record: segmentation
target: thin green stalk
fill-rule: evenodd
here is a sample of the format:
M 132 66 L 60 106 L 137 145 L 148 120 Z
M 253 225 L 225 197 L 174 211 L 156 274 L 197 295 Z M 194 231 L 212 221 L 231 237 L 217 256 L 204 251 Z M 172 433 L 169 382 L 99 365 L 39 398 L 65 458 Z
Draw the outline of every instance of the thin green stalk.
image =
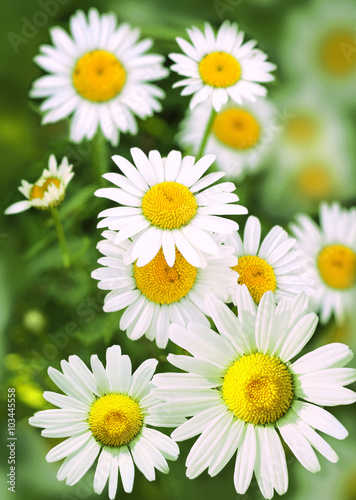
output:
M 51 209 L 51 214 L 53 218 L 55 225 L 57 233 L 58 240 L 61 248 L 63 261 L 63 264 L 65 268 L 69 268 L 70 266 L 70 258 L 64 233 L 62 224 L 60 220 L 58 209 L 55 207 Z
M 213 107 L 208 121 L 206 126 L 202 140 L 197 157 L 195 158 L 198 160 L 203 156 L 209 136 L 210 136 L 216 115 L 217 114 L 214 108 Z
M 103 134 L 99 131 L 95 136 L 92 141 L 92 153 L 91 158 L 94 176 L 96 181 L 101 185 L 103 185 L 103 180 L 102 175 L 107 172 L 108 157 L 107 146 L 107 142 Z

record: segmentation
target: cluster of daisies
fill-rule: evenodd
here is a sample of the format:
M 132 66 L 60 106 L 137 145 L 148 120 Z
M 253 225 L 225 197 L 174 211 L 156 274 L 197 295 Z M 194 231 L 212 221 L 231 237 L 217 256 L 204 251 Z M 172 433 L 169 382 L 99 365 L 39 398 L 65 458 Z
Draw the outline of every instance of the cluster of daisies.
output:
M 288 478 L 284 442 L 304 467 L 314 473 L 321 468 L 315 450 L 334 463 L 339 457 L 318 431 L 338 439 L 346 438 L 347 430 L 323 407 L 356 402 L 356 393 L 344 387 L 356 380 L 356 370 L 345 367 L 354 354 L 343 344 L 329 344 L 297 358 L 314 333 L 319 317 L 325 324 L 333 314 L 340 323 L 351 314 L 356 296 L 356 209 L 347 210 L 334 203 L 321 205 L 320 226 L 304 214 L 290 227 L 293 237 L 276 225 L 262 238 L 261 222 L 252 215 L 247 218 L 242 238 L 236 218 L 247 214 L 247 209 L 239 204 L 233 181 L 218 182 L 227 174 L 240 175 L 246 163 L 252 166 L 269 141 L 263 138 L 262 120 L 270 121 L 273 113 L 265 98 L 265 82 L 271 81 L 274 67 L 253 40 L 244 43 L 244 36 L 235 25 L 225 21 L 216 34 L 207 23 L 203 32 L 196 28 L 188 30 L 190 41 L 176 39 L 183 53 L 171 54 L 172 70 L 185 77 L 173 86 L 183 87 L 182 95 L 191 95 L 190 110 L 180 135 L 183 146 L 191 148 L 195 157 L 173 150 L 165 157 L 155 150 L 146 154 L 138 148 L 131 149 L 132 162 L 120 155 L 112 156 L 118 170 L 102 176 L 114 186 L 98 189 L 94 195 L 111 200 L 115 205 L 101 212 L 98 227 L 105 228 L 97 248 L 103 256 L 92 276 L 107 293 L 103 308 L 106 313 L 121 311 L 120 327 L 132 341 L 145 336 L 163 349 L 169 341 L 182 349 L 182 354 L 169 354 L 167 360 L 181 371 L 154 375 L 158 361 L 149 358 L 132 373 L 131 359 L 116 345 L 107 349 L 105 367 L 96 355 L 90 356 L 91 369 L 75 355 L 61 362 L 61 371 L 49 367 L 49 376 L 64 394 L 45 392 L 43 397 L 58 408 L 40 411 L 29 420 L 31 425 L 43 428 L 42 436 L 66 439 L 51 450 L 45 458 L 50 462 L 64 460 L 56 476 L 70 485 L 77 483 L 97 460 L 93 490 L 100 494 L 108 483 L 108 498 L 115 499 L 120 474 L 122 486 L 127 493 L 132 491 L 136 466 L 149 481 L 155 480 L 155 471 L 169 472 L 168 460 L 176 460 L 179 453 L 177 442 L 198 436 L 186 460 L 188 478 L 194 479 L 205 470 L 215 477 L 235 455 L 234 485 L 238 494 L 246 493 L 254 474 L 264 498 L 287 492 Z M 139 31 L 124 23 L 117 27 L 114 14 L 100 15 L 92 8 L 87 17 L 80 11 L 70 19 L 71 37 L 61 28 L 51 29 L 53 46 L 42 46 L 36 61 L 48 74 L 35 81 L 30 96 L 42 99 L 43 124 L 71 116 L 70 138 L 76 142 L 92 139 L 98 130 L 115 146 L 121 133 L 137 133 L 136 117 L 145 118 L 160 110 L 164 92 L 150 82 L 167 76 L 162 56 L 148 53 L 152 40 L 139 40 Z M 8 214 L 34 207 L 47 210 L 60 204 L 73 173 L 65 158 L 59 168 L 51 155 L 48 168 L 34 185 L 23 181 L 20 191 L 27 199 L 6 209 Z M 174 427 L 170 438 L 155 428 Z M 218 170 L 211 167 L 218 156 Z

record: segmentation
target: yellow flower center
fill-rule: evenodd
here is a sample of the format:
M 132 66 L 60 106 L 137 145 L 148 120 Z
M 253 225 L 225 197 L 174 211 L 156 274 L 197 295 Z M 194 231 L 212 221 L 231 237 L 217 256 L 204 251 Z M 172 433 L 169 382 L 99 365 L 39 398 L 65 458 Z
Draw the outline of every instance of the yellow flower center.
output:
M 299 171 L 295 183 L 299 192 L 310 200 L 319 201 L 325 199 L 329 199 L 332 192 L 335 186 L 335 182 L 327 168 L 321 164 L 312 164 L 306 166 Z
M 141 268 L 134 265 L 134 276 L 136 281 L 137 287 L 150 301 L 161 304 L 168 304 L 179 301 L 182 298 L 190 291 L 194 284 L 198 270 L 188 262 L 184 258 L 176 248 L 175 262 L 173 267 L 169 267 L 165 259 L 161 249 L 151 262 Z
M 249 112 L 243 109 L 237 108 L 229 108 L 219 113 L 216 117 L 213 126 L 213 132 L 218 140 L 230 147 L 243 150 L 253 147 L 257 142 L 260 136 L 260 127 L 255 117 Z
M 243 256 L 238 258 L 238 264 L 231 268 L 239 274 L 238 283 L 240 285 L 246 285 L 255 303 L 258 304 L 265 292 L 270 291 L 274 292 L 277 286 L 275 274 L 273 268 L 261 257 L 247 255 L 249 256 Z
M 320 57 L 323 68 L 330 74 L 334 76 L 341 77 L 347 75 L 356 69 L 356 62 L 355 33 L 350 29 L 339 29 L 329 34 L 327 38 L 323 40 L 320 49 Z
M 327 285 L 333 288 L 343 290 L 350 288 L 356 283 L 356 253 L 351 249 L 343 245 L 330 245 L 321 250 L 318 257 L 318 266 L 321 277 Z
M 49 177 L 45 179 L 45 181 L 41 184 L 34 184 L 31 190 L 30 195 L 30 200 L 37 199 L 43 199 L 50 185 L 53 185 L 59 188 L 61 183 L 60 179 L 59 179 L 55 177 Z
M 190 222 L 197 212 L 197 203 L 195 197 L 187 187 L 180 183 L 167 181 L 154 185 L 144 196 L 142 202 L 142 208 L 144 216 L 149 220 L 152 225 L 164 229 L 176 229 Z
M 290 119 L 286 127 L 286 132 L 289 139 L 294 142 L 298 144 L 305 144 L 310 142 L 316 138 L 318 130 L 317 122 L 312 117 L 305 114 L 299 114 Z
M 79 94 L 87 100 L 95 102 L 102 102 L 107 101 L 113 98 L 120 92 L 124 85 L 126 80 L 126 72 L 122 65 L 115 55 L 103 50 L 95 50 L 85 54 L 77 62 L 72 75 L 74 85 Z
M 230 54 L 223 52 L 212 52 L 204 57 L 199 64 L 199 72 L 204 83 L 210 86 L 220 88 L 226 88 L 232 86 L 240 79 L 241 73 L 241 68 L 239 62 Z
M 294 396 L 292 375 L 285 364 L 279 358 L 259 353 L 241 356 L 225 373 L 222 389 L 223 398 L 229 409 L 233 411 L 236 417 L 248 423 L 264 425 L 273 423 L 284 415 L 289 409 Z
M 102 444 L 107 446 L 116 447 L 124 445 L 130 442 L 139 432 L 143 423 L 143 415 L 137 403 L 128 396 L 117 394 L 109 394 L 95 401 L 91 408 L 89 416 L 89 426 L 94 437 Z

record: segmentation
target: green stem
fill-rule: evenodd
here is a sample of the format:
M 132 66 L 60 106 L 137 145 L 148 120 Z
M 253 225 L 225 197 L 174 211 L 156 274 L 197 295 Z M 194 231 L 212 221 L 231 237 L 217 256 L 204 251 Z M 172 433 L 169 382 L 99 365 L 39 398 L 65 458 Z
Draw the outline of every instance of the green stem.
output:
M 96 181 L 101 185 L 103 185 L 103 180 L 102 175 L 107 172 L 108 155 L 107 148 L 107 143 L 105 138 L 103 134 L 99 131 L 95 136 L 92 141 L 92 155 L 91 155 L 93 171 Z
M 63 261 L 63 264 L 65 268 L 69 268 L 70 266 L 70 258 L 64 233 L 62 224 L 60 220 L 58 209 L 55 207 L 51 209 L 51 214 L 53 218 L 56 228 L 58 240 L 61 248 Z
M 213 126 L 215 119 L 217 113 L 216 112 L 214 108 L 213 107 L 206 126 L 202 140 L 196 160 L 198 160 L 203 156 L 205 148 Z

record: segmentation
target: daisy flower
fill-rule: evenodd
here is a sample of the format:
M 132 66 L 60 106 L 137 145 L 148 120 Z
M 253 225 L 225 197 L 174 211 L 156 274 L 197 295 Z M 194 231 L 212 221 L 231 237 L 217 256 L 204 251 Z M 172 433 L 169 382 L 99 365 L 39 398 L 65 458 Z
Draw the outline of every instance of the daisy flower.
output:
M 245 284 L 254 302 L 258 304 L 267 291 L 273 292 L 274 299 L 277 304 L 282 298 L 293 298 L 302 291 L 312 295 L 316 292 L 312 289 L 313 282 L 307 275 L 307 263 L 301 252 L 294 249 L 296 240 L 288 236 L 287 232 L 279 226 L 274 226 L 261 243 L 261 223 L 256 217 L 250 216 L 246 222 L 243 241 L 238 232 L 234 232 L 226 238 L 226 243 L 234 247 L 238 261 L 233 270 L 237 272 L 237 280 L 232 292 L 232 300 L 236 306 L 237 298 L 241 286 Z
M 211 153 L 216 155 L 216 163 L 218 168 L 230 177 L 241 180 L 245 173 L 257 171 L 266 155 L 278 130 L 275 124 L 275 111 L 272 105 L 265 99 L 259 99 L 255 104 L 245 103 L 241 107 L 230 101 L 215 117 L 210 136 L 205 147 L 205 153 Z M 185 119 L 182 123 L 178 139 L 184 149 L 190 148 L 193 154 L 197 154 L 203 139 L 204 131 L 201 126 L 202 123 L 208 123 L 210 111 L 203 103 L 188 112 Z
M 99 15 L 98 10 L 91 8 L 87 17 L 81 10 L 70 18 L 71 37 L 61 27 L 56 27 L 51 30 L 51 36 L 54 46 L 44 45 L 40 47 L 42 53 L 35 58 L 35 62 L 49 74 L 35 81 L 29 96 L 36 98 L 46 98 L 40 108 L 45 113 L 41 124 L 56 122 L 72 115 L 70 134 L 71 140 L 78 143 L 85 138 L 92 139 L 98 128 L 113 145 L 117 145 L 119 140 L 119 132 L 137 134 L 137 126 L 135 115 L 143 119 L 161 110 L 161 105 L 157 99 L 164 97 L 164 92 L 149 82 L 166 77 L 168 72 L 162 65 L 164 58 L 159 55 L 145 53 L 152 45 L 150 38 L 138 41 L 140 34 L 139 29 L 133 29 L 126 23 L 116 26 L 116 16 L 112 14 Z
M 172 268 L 176 257 L 175 246 L 184 258 L 194 267 L 203 267 L 206 262 L 205 255 L 218 255 L 218 247 L 208 232 L 227 234 L 239 228 L 235 221 L 218 217 L 218 215 L 247 214 L 247 208 L 232 203 L 238 201 L 239 197 L 231 192 L 235 190 L 234 183 L 228 182 L 212 185 L 225 174 L 217 172 L 203 176 L 215 159 L 215 155 L 206 155 L 195 163 L 195 158 L 191 156 L 182 157 L 179 151 L 171 151 L 166 158 L 162 158 L 158 151 L 151 151 L 147 157 L 139 148 L 132 148 L 131 153 L 135 166 L 123 157 L 117 155 L 112 158 L 124 175 L 117 173 L 107 173 L 102 176 L 119 187 L 96 190 L 95 195 L 113 200 L 123 206 L 105 210 L 98 217 L 105 217 L 97 226 L 119 231 L 114 242 L 118 244 L 131 237 L 138 235 L 133 244 L 124 256 L 124 265 L 136 261 L 138 267 L 146 266 L 157 254 L 161 248 L 168 265 Z
M 198 268 L 191 265 L 175 247 L 175 261 L 172 267 L 168 265 L 161 249 L 153 259 L 143 267 L 139 267 L 135 264 L 124 265 L 123 257 L 132 243 L 130 239 L 115 245 L 116 232 L 106 230 L 103 234 L 105 239 L 98 244 L 98 249 L 104 256 L 97 261 L 103 266 L 92 273 L 92 278 L 100 280 L 98 287 L 102 289 L 112 291 L 105 297 L 104 312 L 110 312 L 125 309 L 120 321 L 120 329 L 127 332 L 129 339 L 136 340 L 144 335 L 151 340 L 155 339 L 158 347 L 165 348 L 168 341 L 168 328 L 170 324 L 175 323 L 184 326 L 193 321 L 209 327 L 204 300 L 205 294 L 210 292 L 225 302 L 231 294 L 231 287 L 236 283 L 236 273 L 230 269 L 238 261 L 232 254 L 234 248 L 223 245 L 218 245 L 218 256 L 207 256 L 205 268 Z
M 320 313 L 321 322 L 326 324 L 334 313 L 336 320 L 340 323 L 353 314 L 356 298 L 356 208 L 344 209 L 337 203 L 330 204 L 324 203 L 320 205 L 320 228 L 308 215 L 298 215 L 296 223 L 291 224 L 291 229 L 297 239 L 299 247 L 303 252 L 313 274 L 316 290 L 314 301 L 315 310 Z
M 200 102 L 207 101 L 211 102 L 213 108 L 218 112 L 227 102 L 229 97 L 238 104 L 242 104 L 243 100 L 255 101 L 257 96 L 266 96 L 266 88 L 257 82 L 269 82 L 275 78 L 269 73 L 277 67 L 273 64 L 266 61 L 267 55 L 255 48 L 257 41 L 252 40 L 243 44 L 244 33 L 238 30 L 237 25 L 225 20 L 215 35 L 211 26 L 206 22 L 204 33 L 195 27 L 187 30 L 191 43 L 181 38 L 177 38 L 177 42 L 185 55 L 174 53 L 169 55 L 175 64 L 170 68 L 186 78 L 174 84 L 174 87 L 184 87 L 182 95 L 194 95 L 190 103 L 191 110 Z
M 340 201 L 354 198 L 356 187 L 356 172 L 352 160 L 355 155 L 352 123 L 340 111 L 337 116 L 334 110 L 322 99 L 318 99 L 313 88 L 309 88 L 299 91 L 294 84 L 275 97 L 276 107 L 283 111 L 283 126 L 271 154 L 270 165 L 263 180 L 258 196 L 264 211 L 279 218 L 283 216 L 287 221 L 298 212 L 317 213 L 321 201 Z
M 132 375 L 130 357 L 121 354 L 120 346 L 113 346 L 106 350 L 106 369 L 95 354 L 91 358 L 91 372 L 79 357 L 71 355 L 67 361 L 61 360 L 62 373 L 50 366 L 48 373 L 52 380 L 64 393 L 45 392 L 43 398 L 60 409 L 51 409 L 38 412 L 28 420 L 31 425 L 43 428 L 42 435 L 46 437 L 67 439 L 54 447 L 46 456 L 47 462 L 54 462 L 65 458 L 56 476 L 59 481 L 66 479 L 66 484 L 71 486 L 77 483 L 86 473 L 99 456 L 94 479 L 94 491 L 100 495 L 108 481 L 108 493 L 111 500 L 115 498 L 117 489 L 119 471 L 125 492 L 131 492 L 133 488 L 135 465 L 149 481 L 155 480 L 155 469 L 167 474 L 169 469 L 166 459 L 175 460 L 179 453 L 178 445 L 171 439 L 150 426 L 170 427 L 181 420 L 174 417 L 152 417 L 149 412 L 157 402 L 150 394 L 152 377 L 157 364 L 156 359 L 147 359 Z
M 340 0 L 336 3 L 332 0 L 312 0 L 307 6 L 295 11 L 294 16 L 289 16 L 289 20 L 286 25 L 284 43 L 281 44 L 282 50 L 280 55 L 284 62 L 283 66 L 291 79 L 300 84 L 314 86 L 315 95 L 322 95 L 323 101 L 349 105 L 354 102 L 354 92 L 356 81 L 356 53 L 355 30 L 355 7 L 353 2 L 348 0 Z M 314 23 L 317 17 L 318 22 Z
M 288 489 L 288 472 L 282 440 L 305 468 L 314 473 L 321 468 L 314 448 L 331 462 L 336 462 L 338 457 L 332 448 L 316 431 L 320 431 L 338 439 L 345 439 L 347 430 L 327 411 L 320 407 L 354 403 L 356 394 L 343 386 L 356 381 L 356 370 L 344 367 L 353 356 L 349 348 L 342 344 L 328 344 L 292 361 L 312 337 L 318 321 L 316 314 L 308 312 L 308 298 L 304 293 L 292 300 L 284 299 L 276 306 L 272 292 L 266 292 L 257 308 L 244 285 L 238 292 L 238 319 L 224 302 L 207 296 L 207 305 L 219 333 L 196 323 L 189 324 L 187 328 L 176 325 L 170 326 L 170 339 L 193 356 L 169 354 L 169 363 L 189 373 L 171 373 L 156 375 L 153 380 L 153 395 L 165 401 L 152 411 L 160 415 L 192 416 L 171 434 L 177 442 L 199 435 L 186 460 L 188 478 L 193 479 L 207 469 L 210 476 L 218 474 L 236 453 L 234 484 L 238 494 L 247 492 L 254 472 L 259 488 L 266 499 L 272 498 L 275 490 L 282 496 Z
M 40 178 L 33 184 L 23 180 L 21 185 L 18 189 L 23 194 L 26 199 L 11 205 L 5 210 L 5 214 L 12 214 L 22 212 L 32 207 L 43 210 L 49 210 L 59 205 L 64 198 L 67 186 L 74 175 L 72 171 L 72 165 L 69 165 L 66 156 L 58 167 L 55 155 L 49 157 L 48 169 L 44 170 Z

